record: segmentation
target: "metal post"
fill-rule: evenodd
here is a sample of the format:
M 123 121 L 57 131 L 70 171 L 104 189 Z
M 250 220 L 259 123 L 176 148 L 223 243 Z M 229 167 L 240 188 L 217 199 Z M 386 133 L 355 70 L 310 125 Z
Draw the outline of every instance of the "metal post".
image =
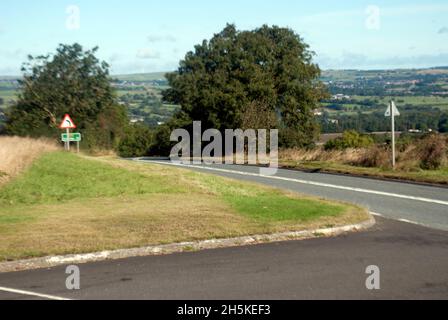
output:
M 67 151 L 70 151 L 70 129 L 67 128 L 66 130 L 67 136 L 66 147 L 67 145 Z
M 77 153 L 79 153 L 79 144 L 80 144 L 78 140 L 77 142 Z
M 392 140 L 392 166 L 394 170 L 396 165 L 395 146 L 395 117 L 393 105 L 394 102 L 392 100 L 390 103 L 391 121 Z

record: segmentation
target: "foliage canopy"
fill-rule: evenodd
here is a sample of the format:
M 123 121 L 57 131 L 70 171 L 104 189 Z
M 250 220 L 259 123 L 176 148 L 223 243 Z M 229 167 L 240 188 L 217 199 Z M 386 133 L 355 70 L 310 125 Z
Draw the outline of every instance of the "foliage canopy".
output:
M 181 110 L 173 121 L 177 124 L 181 123 L 187 128 L 193 121 L 202 121 L 202 129 L 215 128 L 219 130 L 241 128 L 248 123 L 257 127 L 252 129 L 264 128 L 269 129 L 276 128 L 280 129 L 280 143 L 287 147 L 310 145 L 318 133 L 318 128 L 312 113 L 322 98 L 326 96 L 323 85 L 318 79 L 320 75 L 320 68 L 312 62 L 313 54 L 306 43 L 291 29 L 265 25 L 252 31 L 238 31 L 234 25 L 228 25 L 209 41 L 205 40 L 200 44 L 196 45 L 194 51 L 188 52 L 180 64 L 177 72 L 167 74 L 170 89 L 166 90 L 163 95 L 165 101 L 175 104 L 181 105 Z M 260 121 L 244 121 L 257 115 Z
M 21 91 L 17 102 L 8 112 L 6 129 L 8 134 L 37 137 L 42 136 L 56 137 L 59 132 L 58 125 L 65 113 L 69 113 L 77 125 L 79 131 L 87 135 L 87 145 L 92 148 L 112 148 L 118 143 L 128 122 L 126 110 L 116 103 L 115 95 L 109 80 L 108 63 L 99 61 L 96 57 L 97 47 L 90 50 L 84 51 L 80 44 L 70 45 L 59 45 L 55 54 L 35 57 L 29 55 L 28 60 L 22 67 L 23 77 L 20 81 Z

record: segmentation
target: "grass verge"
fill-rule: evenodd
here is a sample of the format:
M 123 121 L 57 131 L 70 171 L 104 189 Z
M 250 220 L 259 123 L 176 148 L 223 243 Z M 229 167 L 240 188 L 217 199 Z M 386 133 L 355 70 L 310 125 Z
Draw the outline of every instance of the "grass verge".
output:
M 80 253 L 204 239 L 233 237 L 246 235 L 310 229 L 348 224 L 365 220 L 368 216 L 365 210 L 349 204 L 331 202 L 281 191 L 263 186 L 166 166 L 143 164 L 117 159 L 112 157 L 94 158 L 59 152 L 43 154 L 25 173 L 11 181 L 0 189 L 0 261 L 12 260 L 56 254 Z

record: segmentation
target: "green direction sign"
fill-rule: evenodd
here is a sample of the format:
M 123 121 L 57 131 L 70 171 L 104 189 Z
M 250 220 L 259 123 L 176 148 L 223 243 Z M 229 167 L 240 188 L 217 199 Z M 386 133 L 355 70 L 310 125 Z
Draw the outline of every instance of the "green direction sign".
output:
M 80 142 L 81 140 L 81 133 L 70 133 L 69 141 L 72 142 Z M 67 140 L 67 133 L 63 133 L 62 135 L 61 133 L 61 140 L 64 142 L 68 141 Z

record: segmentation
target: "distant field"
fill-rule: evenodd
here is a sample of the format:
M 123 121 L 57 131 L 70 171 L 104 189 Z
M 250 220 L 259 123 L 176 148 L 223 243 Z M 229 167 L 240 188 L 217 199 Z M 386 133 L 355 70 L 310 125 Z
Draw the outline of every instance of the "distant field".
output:
M 339 81 L 352 82 L 359 78 L 368 79 L 372 79 L 380 77 L 407 77 L 417 73 L 418 72 L 433 72 L 433 69 L 426 69 L 422 70 L 412 69 L 397 69 L 395 70 L 326 70 L 322 71 L 322 80 L 327 81 Z
M 0 98 L 3 98 L 4 102 L 4 104 L 2 105 L 0 105 L 0 109 L 3 108 L 4 108 L 9 104 L 13 102 L 17 97 L 17 91 L 15 90 L 10 89 L 6 90 L 2 90 L 0 87 Z
M 159 87 L 145 86 L 145 88 L 143 89 L 134 89 L 130 90 L 120 89 L 117 90 L 117 94 L 119 97 L 123 96 L 127 94 L 135 95 L 136 94 L 146 94 L 144 93 L 152 94 L 150 93 L 157 95 L 157 96 L 161 96 L 161 89 L 157 88 Z
M 154 73 L 146 73 L 136 74 L 118 75 L 114 75 L 110 76 L 114 79 L 117 79 L 123 81 L 134 81 L 139 82 L 152 81 L 165 79 L 165 72 L 158 72 Z
M 417 107 L 422 106 L 436 107 L 441 109 L 448 110 L 448 97 L 434 96 L 401 96 L 399 97 L 393 97 L 393 98 L 397 104 L 397 106 L 412 105 Z M 391 97 L 362 96 L 352 96 L 353 99 L 361 101 L 367 99 L 378 100 L 381 105 L 387 106 L 387 105 L 391 98 Z
M 344 100 L 332 103 L 323 103 L 322 106 L 327 107 L 333 104 L 338 104 L 343 106 L 344 110 L 327 109 L 331 113 L 344 114 L 352 114 L 360 111 L 364 113 L 370 113 L 379 109 L 383 108 L 385 109 L 392 97 L 365 96 L 351 96 L 350 101 Z M 396 103 L 398 108 L 402 108 L 406 106 L 419 107 L 437 108 L 441 110 L 448 110 L 448 97 L 434 96 L 400 96 L 393 98 Z M 370 107 L 362 105 L 362 101 L 366 100 L 378 101 L 374 105 Z M 359 104 L 353 102 L 359 102 Z

